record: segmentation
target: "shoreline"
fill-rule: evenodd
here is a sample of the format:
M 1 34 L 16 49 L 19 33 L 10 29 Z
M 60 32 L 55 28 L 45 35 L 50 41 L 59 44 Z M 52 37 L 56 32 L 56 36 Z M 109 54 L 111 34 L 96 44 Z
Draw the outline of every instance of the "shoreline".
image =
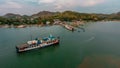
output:
M 18 26 L 14 25 L 9 25 L 5 24 L 7 25 L 0 25 L 0 28 L 23 28 L 35 26 L 40 27 L 44 26 L 43 25 L 39 25 L 35 24 L 31 25 L 16 25 Z
M 59 25 L 59 24 L 46 25 L 34 24 L 25 24 L 17 25 L 13 25 L 3 24 L 5 25 L 0 25 L 0 28 L 23 28 L 35 26 L 40 27 L 48 26 Z M 96 22 L 94 21 L 82 21 L 82 24 L 77 25 L 79 26 L 83 24 L 85 24 L 91 22 Z M 95 21 L 98 22 L 111 22 L 109 21 Z M 111 21 L 114 22 L 120 22 L 120 20 L 114 20 L 116 21 Z M 76 26 L 70 25 L 74 27 Z M 63 23 L 62 21 L 61 23 Z M 74 22 L 73 21 L 73 23 L 74 23 Z

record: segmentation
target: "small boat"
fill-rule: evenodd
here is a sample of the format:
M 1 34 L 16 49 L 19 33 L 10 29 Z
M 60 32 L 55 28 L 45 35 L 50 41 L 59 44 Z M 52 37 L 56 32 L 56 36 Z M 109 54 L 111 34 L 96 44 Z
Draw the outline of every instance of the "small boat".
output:
M 60 41 L 58 36 L 57 38 L 51 35 L 47 37 L 41 39 L 37 38 L 34 40 L 28 41 L 25 43 L 21 45 L 17 46 L 16 45 L 16 49 L 18 53 L 27 51 L 39 48 L 41 48 L 53 45 L 58 44 L 59 44 L 59 40 Z
M 73 27 L 69 25 L 65 25 L 64 27 L 69 30 L 74 31 L 74 28 Z
M 18 28 L 25 28 L 27 26 L 23 25 L 19 25 L 19 26 L 16 27 Z

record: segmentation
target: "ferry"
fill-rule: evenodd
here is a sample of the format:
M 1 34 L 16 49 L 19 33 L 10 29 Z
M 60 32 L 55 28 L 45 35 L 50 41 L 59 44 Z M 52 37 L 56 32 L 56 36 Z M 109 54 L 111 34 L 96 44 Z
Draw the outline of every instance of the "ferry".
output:
M 39 39 L 41 38 L 37 38 L 34 40 L 28 41 L 25 43 L 21 45 L 17 46 L 16 45 L 16 49 L 18 53 L 27 51 L 39 48 L 41 48 L 54 45 L 57 44 L 59 44 L 59 40 L 60 42 L 59 37 L 55 37 L 51 35 L 50 35 L 47 37 L 43 38 Z

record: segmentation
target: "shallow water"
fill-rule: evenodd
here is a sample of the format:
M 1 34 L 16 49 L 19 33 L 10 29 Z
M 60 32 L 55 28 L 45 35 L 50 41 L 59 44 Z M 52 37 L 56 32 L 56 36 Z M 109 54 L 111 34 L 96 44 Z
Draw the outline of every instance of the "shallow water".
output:
M 87 24 L 84 26 L 81 27 L 85 29 L 77 29 L 77 31 L 73 32 L 67 30 L 59 26 L 54 26 L 40 27 L 36 27 L 18 28 L 0 28 L 0 68 L 119 68 L 120 66 L 120 26 L 120 22 L 97 22 L 95 23 L 91 23 Z M 56 46 L 47 47 L 47 48 L 38 49 L 23 53 L 19 54 L 16 53 L 15 46 L 18 45 L 19 45 L 29 40 L 31 40 L 31 35 L 33 40 L 34 39 L 37 37 L 42 37 L 40 38 L 50 35 L 48 34 L 52 34 L 55 36 L 60 36 L 60 44 Z

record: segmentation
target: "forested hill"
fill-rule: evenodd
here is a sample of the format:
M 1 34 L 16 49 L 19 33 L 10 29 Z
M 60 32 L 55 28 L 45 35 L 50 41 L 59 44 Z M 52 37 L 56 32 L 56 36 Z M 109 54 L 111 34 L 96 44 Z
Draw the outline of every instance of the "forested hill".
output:
M 41 12 L 34 14 L 30 16 L 26 15 L 22 15 L 18 14 L 8 13 L 3 16 L 0 16 L 0 24 L 3 25 L 1 24 L 6 24 L 11 25 L 11 24 L 15 25 L 26 24 L 46 24 L 46 20 L 47 21 L 51 22 L 51 25 L 55 19 L 59 19 L 61 21 L 71 21 L 75 20 L 90 21 L 99 21 L 106 20 L 106 21 L 113 20 L 120 20 L 120 12 L 111 14 L 103 14 L 89 13 L 82 13 L 74 11 L 70 11 L 58 12 L 42 11 Z

